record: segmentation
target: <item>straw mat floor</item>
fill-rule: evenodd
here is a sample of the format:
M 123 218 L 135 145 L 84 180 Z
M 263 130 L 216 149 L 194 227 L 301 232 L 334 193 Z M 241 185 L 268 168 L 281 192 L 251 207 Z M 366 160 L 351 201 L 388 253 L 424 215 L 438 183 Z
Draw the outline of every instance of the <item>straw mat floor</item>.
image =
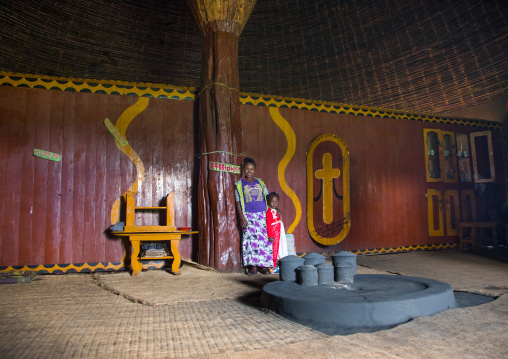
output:
M 100 288 L 89 275 L 70 274 L 63 276 L 42 276 L 36 281 L 22 285 L 3 285 L 0 297 L 4 303 L 0 310 L 0 358 L 163 358 L 167 357 L 182 358 L 221 352 L 230 349 L 241 351 L 264 348 L 326 337 L 324 335 L 285 320 L 274 314 L 265 312 L 230 299 L 183 303 L 172 305 L 149 306 L 133 302 Z
M 132 278 L 128 272 L 106 273 L 96 274 L 97 282 L 106 289 L 137 302 L 149 305 L 168 305 L 191 301 L 203 301 L 229 298 L 233 299 L 240 298 L 248 300 L 248 298 L 259 294 L 262 287 L 267 283 L 278 279 L 278 275 L 257 275 L 250 277 L 242 273 L 232 273 L 224 274 L 211 270 L 206 267 L 197 266 L 193 263 L 187 261 L 181 270 L 182 274 L 177 276 L 163 270 L 153 270 L 145 271 Z
M 415 275 L 424 271 L 427 277 L 435 279 L 449 278 L 454 289 L 468 288 L 477 293 L 487 293 L 499 296 L 495 301 L 478 306 L 448 310 L 429 317 L 418 318 L 392 329 L 373 333 L 329 337 L 284 319 L 279 316 L 256 307 L 260 287 L 275 276 L 246 276 L 242 274 L 221 274 L 184 265 L 181 276 L 174 276 L 163 271 L 146 271 L 133 278 L 126 273 L 47 275 L 38 277 L 30 283 L 0 285 L 0 358 L 295 358 L 508 358 L 508 264 L 486 259 L 480 259 L 470 254 L 447 252 L 429 253 L 424 252 L 366 257 L 359 257 L 359 273 L 400 273 Z

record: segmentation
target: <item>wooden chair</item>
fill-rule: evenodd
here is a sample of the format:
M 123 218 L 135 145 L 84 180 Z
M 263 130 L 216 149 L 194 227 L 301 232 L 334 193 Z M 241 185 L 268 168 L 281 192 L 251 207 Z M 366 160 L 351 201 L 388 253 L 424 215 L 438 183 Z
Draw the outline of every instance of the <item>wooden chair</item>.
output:
M 174 218 L 174 192 L 170 192 L 166 197 L 166 206 L 162 207 L 136 207 L 134 195 L 127 193 L 126 198 L 126 225 L 123 231 L 142 232 L 149 232 L 154 231 L 158 232 L 165 231 L 174 231 L 176 230 Z M 166 226 L 135 226 L 135 211 L 140 210 L 146 211 L 147 210 L 166 212 Z
M 174 192 L 170 192 L 166 198 L 166 206 L 162 207 L 136 207 L 134 195 L 128 193 L 126 196 L 126 224 L 123 232 L 112 232 L 118 236 L 127 236 L 132 246 L 131 265 L 133 270 L 132 276 L 137 275 L 142 269 L 141 259 L 146 260 L 161 260 L 174 259 L 171 267 L 174 274 L 180 274 L 181 257 L 178 248 L 182 235 L 196 233 L 198 231 L 182 230 L 178 230 L 175 225 L 174 204 Z M 137 210 L 144 210 L 165 211 L 166 217 L 166 225 L 152 226 L 135 226 L 135 214 Z M 169 249 L 171 253 L 166 256 L 160 257 L 139 257 L 141 242 L 155 242 L 158 241 L 170 241 Z

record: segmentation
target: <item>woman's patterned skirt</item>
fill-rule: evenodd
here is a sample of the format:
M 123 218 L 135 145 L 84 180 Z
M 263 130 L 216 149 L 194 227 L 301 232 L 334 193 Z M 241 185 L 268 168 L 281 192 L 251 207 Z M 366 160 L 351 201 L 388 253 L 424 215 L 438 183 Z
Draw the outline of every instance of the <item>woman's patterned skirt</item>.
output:
M 266 212 L 246 212 L 246 218 L 248 222 L 248 228 L 243 231 L 242 246 L 242 254 L 243 266 L 255 266 L 271 268 L 273 265 L 273 244 L 268 240 L 266 224 Z

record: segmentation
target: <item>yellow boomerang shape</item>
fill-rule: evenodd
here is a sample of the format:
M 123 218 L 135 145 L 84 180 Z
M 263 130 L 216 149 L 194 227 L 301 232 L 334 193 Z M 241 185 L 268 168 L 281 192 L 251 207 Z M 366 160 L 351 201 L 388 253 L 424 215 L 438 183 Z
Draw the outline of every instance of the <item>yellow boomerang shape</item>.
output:
M 114 202 L 111 212 L 111 224 L 113 225 L 120 220 L 120 203 L 121 197 L 126 195 L 128 192 L 135 194 L 144 182 L 145 174 L 144 166 L 141 160 L 130 144 L 130 143 L 122 147 L 116 140 L 115 143 L 118 149 L 128 156 L 128 158 L 135 164 L 137 171 L 137 175 L 136 179 L 127 191 Z M 115 125 L 116 129 L 121 133 L 124 138 L 126 138 L 126 131 L 129 125 L 136 116 L 145 110 L 149 102 L 149 98 L 143 97 L 139 97 L 138 101 L 126 109 L 118 119 Z

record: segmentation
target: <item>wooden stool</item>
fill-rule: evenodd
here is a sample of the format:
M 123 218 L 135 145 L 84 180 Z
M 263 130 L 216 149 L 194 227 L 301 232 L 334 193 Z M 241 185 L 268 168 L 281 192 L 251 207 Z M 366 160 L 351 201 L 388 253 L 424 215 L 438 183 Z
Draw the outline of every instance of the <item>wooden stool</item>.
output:
M 459 250 L 463 250 L 463 243 L 471 243 L 473 252 L 477 250 L 476 249 L 477 229 L 481 230 L 485 228 L 491 228 L 492 232 L 493 240 L 495 248 L 497 245 L 497 227 L 500 222 L 459 222 L 457 223 L 459 230 Z M 464 229 L 470 228 L 470 233 L 469 237 L 465 232 Z

